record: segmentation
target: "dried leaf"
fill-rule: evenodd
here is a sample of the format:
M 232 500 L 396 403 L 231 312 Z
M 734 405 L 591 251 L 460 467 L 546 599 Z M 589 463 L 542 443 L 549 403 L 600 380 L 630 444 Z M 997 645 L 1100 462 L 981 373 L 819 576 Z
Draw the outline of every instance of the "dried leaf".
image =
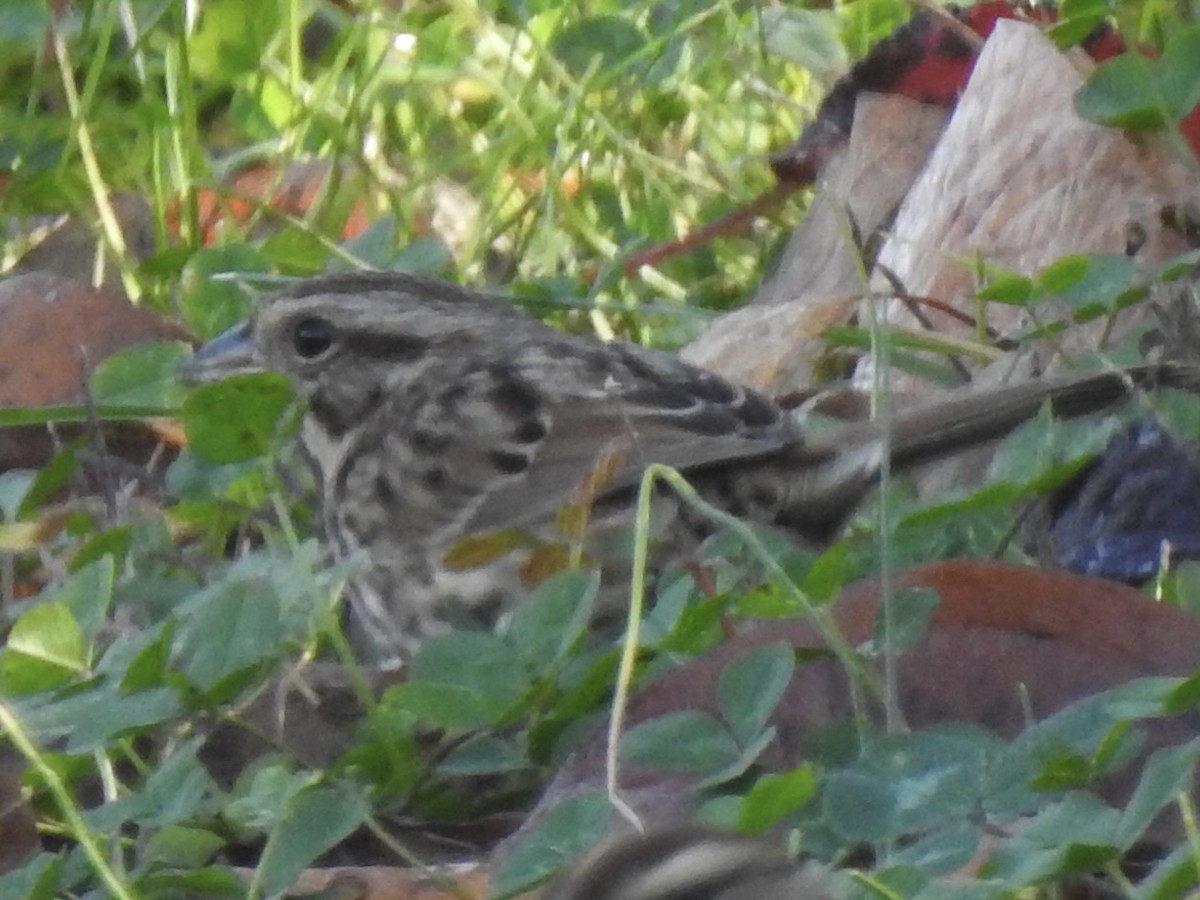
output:
M 556 520 L 557 529 L 570 541 L 577 543 L 582 542 L 595 500 L 614 479 L 624 466 L 628 457 L 629 441 L 623 438 L 609 442 L 598 455 L 596 462 L 587 475 L 573 490 L 570 502 L 559 511 Z
M 569 547 L 563 544 L 554 544 L 546 543 L 534 549 L 519 570 L 520 578 L 525 585 L 535 587 L 551 576 L 569 568 L 571 564 L 571 556 Z
M 456 542 L 443 556 L 443 563 L 455 570 L 468 570 L 489 564 L 518 548 L 528 546 L 531 542 L 529 536 L 519 530 L 501 530 L 466 536 Z

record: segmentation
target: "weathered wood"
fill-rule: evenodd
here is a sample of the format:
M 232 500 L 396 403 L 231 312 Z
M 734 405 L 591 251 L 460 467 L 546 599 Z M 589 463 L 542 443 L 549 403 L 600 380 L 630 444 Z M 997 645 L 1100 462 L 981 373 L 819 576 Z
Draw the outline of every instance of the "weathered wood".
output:
M 1148 268 L 1187 250 L 1185 238 L 1160 220 L 1163 207 L 1200 200 L 1200 183 L 1194 171 L 1159 141 L 1135 142 L 1120 131 L 1085 121 L 1074 110 L 1074 96 L 1085 80 L 1071 58 L 1059 52 L 1038 29 L 1023 23 L 1002 21 L 981 53 L 973 75 L 942 138 L 896 216 L 891 237 L 879 255 L 879 262 L 897 275 L 910 293 L 938 298 L 973 316 L 978 311 L 973 295 L 979 261 L 1030 276 L 1064 255 L 1075 253 L 1125 253 L 1132 228 L 1143 235 L 1135 259 Z M 1047 358 L 1059 352 L 1074 354 L 1095 348 L 1108 323 L 1099 321 L 1074 328 L 1039 350 Z M 1021 308 L 993 303 L 985 308 L 988 327 L 1008 335 L 1028 323 Z M 885 320 L 894 325 L 921 327 L 905 304 L 894 300 L 886 305 Z M 969 336 L 970 328 L 934 311 L 928 317 L 940 331 Z M 1146 310 L 1133 310 L 1112 336 L 1128 331 Z M 1040 318 L 1066 313 L 1066 308 L 1040 307 Z M 876 276 L 872 286 L 881 291 L 886 284 Z
M 886 224 L 924 164 L 944 126 L 946 111 L 901 97 L 869 95 L 859 99 L 851 142 L 824 170 L 809 211 L 784 250 L 777 272 L 763 285 L 753 303 L 716 319 L 704 334 L 682 351 L 685 359 L 716 370 L 740 382 L 767 389 L 784 389 L 810 383 L 813 365 L 825 348 L 819 338 L 829 327 L 851 321 L 865 290 L 866 276 L 855 234 L 867 237 Z
M 1073 253 L 1125 253 L 1133 230 L 1141 236 L 1135 259 L 1148 269 L 1188 249 L 1185 237 L 1161 221 L 1164 207 L 1200 203 L 1200 177 L 1160 139 L 1135 141 L 1122 132 L 1082 120 L 1073 108 L 1088 60 L 1062 54 L 1034 25 L 1003 20 L 985 45 L 960 102 L 923 167 L 925 131 L 908 101 L 884 98 L 860 105 L 850 146 L 822 180 L 825 199 L 818 199 L 788 248 L 778 272 L 749 307 L 720 318 L 684 354 L 690 360 L 766 390 L 782 392 L 811 384 L 824 347 L 818 337 L 830 326 L 851 321 L 869 298 L 895 294 L 890 283 L 877 272 L 865 291 L 847 240 L 849 219 L 836 211 L 849 208 L 863 233 L 884 221 L 897 197 L 904 197 L 877 259 L 913 296 L 933 298 L 973 318 L 979 311 L 974 294 L 980 262 L 1030 276 L 1062 256 Z M 1044 369 L 1058 353 L 1076 354 L 1096 347 L 1101 335 L 1117 341 L 1138 327 L 1151 312 L 1143 306 L 1123 314 L 1112 329 L 1103 321 L 1077 327 L 1038 348 L 1042 358 L 1027 367 Z M 1005 336 L 1019 331 L 1028 320 L 1021 308 L 992 304 L 985 308 L 986 325 Z M 896 327 L 926 329 L 906 304 L 893 298 L 877 308 L 883 320 Z M 974 338 L 973 327 L 923 307 L 922 316 L 939 331 L 960 338 Z M 936 389 L 914 378 L 899 377 L 893 387 L 898 393 L 929 393 Z M 869 383 L 870 367 L 860 366 L 858 383 Z M 1056 313 L 1053 304 L 1038 309 L 1043 318 Z M 1010 374 L 1017 364 L 1010 358 L 999 368 Z M 910 166 L 920 170 L 914 184 L 905 174 Z M 943 110 L 927 111 L 935 125 Z M 905 145 L 905 116 L 913 122 Z

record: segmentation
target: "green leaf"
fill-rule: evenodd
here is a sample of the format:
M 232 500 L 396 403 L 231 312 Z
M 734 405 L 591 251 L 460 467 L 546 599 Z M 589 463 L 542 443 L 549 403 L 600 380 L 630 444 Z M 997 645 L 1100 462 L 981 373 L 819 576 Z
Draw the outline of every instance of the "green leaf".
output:
M 927 633 L 934 614 L 941 600 L 937 592 L 924 586 L 898 587 L 876 617 L 873 638 L 875 649 L 881 653 L 903 654 L 918 646 Z
M 414 680 L 391 687 L 384 698 L 388 708 L 410 713 L 423 723 L 452 731 L 461 731 L 485 728 L 497 724 L 509 707 L 497 705 L 486 696 L 470 688 L 459 685 Z
M 710 772 L 697 781 L 697 788 L 704 791 L 737 781 L 747 774 L 776 740 L 776 730 L 773 726 L 762 729 L 748 742 L 741 745 L 739 754 L 732 760 Z M 731 808 L 730 817 L 736 816 L 736 812 Z
M 1200 672 L 1180 681 L 1176 688 L 1171 691 L 1164 703 L 1164 713 L 1169 715 L 1183 712 L 1200 705 Z M 1200 577 L 1196 583 L 1200 585 Z
M 100 362 L 90 380 L 90 388 L 96 401 L 102 404 L 131 406 L 160 407 L 165 411 L 178 407 L 184 390 L 179 386 L 178 371 L 181 364 L 192 352 L 190 345 L 180 341 L 159 341 L 144 343 L 119 351 Z
M 530 678 L 517 651 L 506 642 L 493 634 L 463 631 L 436 637 L 425 642 L 412 662 L 410 682 L 429 682 L 459 688 L 475 695 L 493 707 L 495 713 L 502 712 L 495 707 L 507 707 L 518 702 L 531 687 Z
M 1067 16 L 1065 2 L 1062 6 L 1059 22 L 1052 26 L 1049 33 L 1051 38 L 1059 48 L 1064 49 L 1078 45 L 1094 32 L 1097 27 L 1105 23 L 1109 11 L 1107 0 L 1085 0 L 1075 5 L 1079 7 L 1078 13 Z
M 417 236 L 394 255 L 388 267 L 399 271 L 432 274 L 444 273 L 454 263 L 454 254 L 443 239 L 437 235 Z
M 977 858 L 982 837 L 981 829 L 973 825 L 964 817 L 963 821 L 947 825 L 924 834 L 899 849 L 892 858 L 897 864 L 907 864 L 927 875 L 952 875 L 963 870 Z M 954 900 L 961 900 L 957 894 Z M 962 900 L 973 895 L 967 894 Z
M 96 686 L 30 710 L 22 721 L 43 741 L 63 736 L 68 738 L 66 749 L 69 753 L 91 752 L 117 736 L 160 724 L 180 715 L 182 707 L 175 689 L 159 688 L 127 694 L 107 683 L 99 682 Z
M 1022 306 L 1026 305 L 1036 296 L 1034 282 L 1026 277 L 1014 275 L 1007 275 L 996 278 L 976 291 L 976 296 L 980 299 L 993 302 L 1000 302 L 1012 305 Z
M 9 633 L 6 648 L 0 661 L 0 673 L 7 694 L 18 695 L 50 690 L 66 683 L 87 670 L 87 653 L 82 628 L 64 603 L 50 602 L 37 605 L 20 616 Z
M 1044 291 L 1050 293 L 1058 293 L 1074 285 L 1083 279 L 1088 273 L 1090 266 L 1090 259 L 1084 254 L 1075 254 L 1061 257 L 1040 272 L 1037 281 L 1039 287 Z
M 344 243 L 345 250 L 355 259 L 381 270 L 440 275 L 452 268 L 454 254 L 445 241 L 437 234 L 415 236 L 407 235 L 405 244 L 400 238 L 394 217 L 384 216 L 374 220 L 362 233 Z M 328 272 L 349 271 L 361 267 L 336 256 L 328 260 Z
M 1135 791 L 1121 814 L 1115 838 L 1116 845 L 1124 850 L 1131 847 L 1144 833 L 1161 810 L 1189 791 L 1193 783 L 1193 775 L 1200 750 L 1200 738 L 1179 746 L 1162 748 L 1151 755 L 1144 766 Z
M 1116 729 L 1127 743 L 1123 748 L 1108 748 L 1101 753 L 1107 761 L 1127 760 L 1136 748 L 1135 733 L 1128 728 L 1128 723 L 1114 714 L 1112 695 L 1103 694 L 1086 698 L 1035 724 L 998 752 L 988 772 L 991 788 L 986 791 L 988 806 L 1000 815 L 1025 814 L 1042 800 L 1039 791 L 1073 788 L 1085 784 L 1095 774 L 1092 758 L 1098 748 L 1105 744 Z M 1144 708 L 1162 710 L 1150 705 Z
M 116 572 L 116 561 L 110 556 L 105 556 L 73 573 L 57 593 L 56 600 L 66 606 L 88 641 L 94 640 L 106 622 L 113 600 Z
M 513 743 L 493 735 L 484 734 L 475 736 L 452 750 L 438 765 L 438 771 L 446 775 L 469 776 L 494 775 L 528 770 L 531 764 Z
M 717 721 L 708 715 L 694 711 L 679 711 L 660 716 L 630 728 L 623 737 L 621 745 L 621 758 L 623 762 L 641 767 L 686 772 L 708 772 L 731 764 L 740 757 L 740 749 L 730 733 Z
M 111 674 L 120 679 L 120 688 L 128 694 L 164 685 L 167 675 L 173 622 L 169 622 L 159 629 L 146 629 L 135 635 L 124 636 L 113 642 L 97 665 L 98 672 Z M 116 662 L 110 666 L 110 659 Z
M 191 391 L 184 403 L 181 413 L 191 450 L 199 457 L 210 462 L 226 464 L 240 462 L 263 455 L 275 442 L 279 424 L 294 395 L 290 381 L 275 372 L 232 376 L 216 383 L 202 385 Z
M 196 869 L 208 862 L 226 843 L 222 836 L 211 832 L 207 829 L 175 824 L 158 830 L 150 835 L 150 840 L 146 846 L 146 862 L 158 863 L 176 868 Z
M 805 765 L 783 774 L 769 774 L 761 777 L 743 799 L 738 824 L 740 829 L 749 833 L 763 833 L 784 818 L 811 801 L 816 795 L 817 780 L 815 767 Z
M 1029 885 L 1041 881 L 1102 870 L 1119 856 L 1113 841 L 1118 813 L 1087 793 L 1076 792 L 1068 795 L 1061 801 L 1043 806 L 1032 818 L 1023 823 L 1021 830 L 993 853 L 987 869 L 988 876 L 1006 878 L 1010 884 Z
M 776 6 L 767 6 L 761 10 L 761 17 L 765 49 L 790 61 L 811 72 L 818 80 L 829 84 L 845 73 L 849 66 L 849 58 L 839 33 L 840 19 L 832 10 Z
M 52 424 L 79 424 L 97 421 L 119 422 L 124 421 L 138 421 L 150 418 L 161 417 L 168 412 L 162 405 L 144 406 L 112 405 L 98 404 L 90 407 L 79 404 L 61 404 L 63 405 L 0 408 L 0 427 L 11 427 Z
M 279 653 L 284 635 L 279 598 L 267 582 L 257 579 L 237 579 L 215 584 L 196 599 L 189 615 L 181 619 L 172 656 L 193 685 L 202 690 L 210 690 L 223 680 L 274 658 Z
M 573 796 L 559 803 L 524 836 L 508 856 L 504 864 L 491 880 L 492 896 L 510 896 L 530 890 L 575 858 L 598 843 L 606 832 L 612 808 L 604 794 L 589 792 Z
M 1042 791 L 1059 791 L 1083 786 L 1091 774 L 1089 760 L 1081 754 L 1071 753 L 1062 753 L 1044 761 L 1040 773 L 1031 782 L 1031 786 Z
M 1118 254 L 1097 254 L 1086 258 L 1086 268 L 1074 281 L 1055 290 L 1047 288 L 1049 293 L 1056 293 L 1074 309 L 1077 318 L 1084 318 L 1086 313 L 1093 316 L 1109 313 L 1118 308 L 1122 301 L 1136 294 L 1141 287 L 1138 268 L 1132 258 Z
M 596 16 L 581 18 L 559 30 L 550 43 L 550 50 L 576 78 L 584 77 L 595 65 L 597 75 L 601 77 L 612 75 L 612 71 L 645 48 L 645 37 L 637 27 L 624 19 L 614 16 Z
M 1178 689 L 1183 680 L 1179 677 L 1167 676 L 1149 676 L 1136 679 L 1117 686 L 1103 695 L 1105 712 L 1117 721 L 1151 718 L 1163 715 L 1168 702 Z
M 550 759 L 556 748 L 561 751 L 574 746 L 596 727 L 599 715 L 598 710 L 604 707 L 611 693 L 619 662 L 619 653 L 615 647 L 595 650 L 571 658 L 557 678 L 557 686 L 561 692 L 550 715 L 533 725 L 528 736 L 529 755 L 535 759 Z
M 515 649 L 495 635 L 469 631 L 457 631 L 426 641 L 413 659 L 409 679 L 386 692 L 386 700 L 390 707 L 406 710 L 429 724 L 453 730 L 467 730 L 495 725 L 509 715 L 529 689 L 532 683 Z
M 1117 721 L 1104 738 L 1096 747 L 1089 764 L 1089 777 L 1094 778 L 1129 761 L 1128 753 L 1135 744 L 1131 721 Z M 1116 717 L 1122 715 L 1110 706 L 1108 711 Z
M 1142 900 L 1175 900 L 1189 895 L 1189 891 L 1200 883 L 1200 873 L 1198 873 L 1192 848 L 1186 843 L 1178 847 L 1156 866 L 1151 874 L 1138 883 L 1138 897 Z
M 1113 423 L 1095 423 L 1065 422 L 1054 419 L 1048 409 L 1043 409 L 1040 414 L 1013 431 L 1003 442 L 989 465 L 987 477 L 993 483 L 988 490 L 998 490 L 1003 496 L 1005 487 L 1023 489 L 1052 487 L 1076 471 L 1106 445 L 1114 429 Z M 980 499 L 987 499 L 987 490 L 979 493 Z M 1019 490 L 1011 496 L 1019 496 Z
M 804 593 L 815 603 L 822 604 L 830 602 L 839 595 L 849 576 L 848 554 L 850 545 L 848 541 L 839 541 L 823 552 L 812 564 L 800 585 Z
M 573 569 L 557 573 L 544 581 L 530 597 L 517 607 L 507 632 L 508 639 L 526 661 L 537 669 L 545 670 L 561 660 L 587 629 L 600 585 L 600 574 L 598 570 Z
M 225 83 L 240 75 L 260 72 L 268 45 L 278 34 L 281 22 L 281 7 L 273 4 L 247 4 L 239 0 L 207 0 L 200 11 L 197 27 L 189 33 L 187 52 L 190 65 L 197 74 L 210 82 Z
M 22 518 L 35 516 L 39 507 L 59 491 L 78 470 L 80 449 L 86 445 L 86 438 L 80 438 L 63 445 L 38 472 L 31 487 L 23 500 L 18 516 Z
M 274 895 L 291 886 L 302 871 L 322 853 L 336 845 L 355 830 L 366 818 L 369 808 L 364 799 L 347 785 L 322 784 L 308 787 L 290 798 L 276 827 L 269 837 L 256 873 L 265 895 Z
M 26 498 L 34 484 L 37 474 L 35 470 L 11 469 L 0 474 L 0 510 L 3 514 L 4 521 L 11 522 L 16 520 L 20 511 L 25 505 Z
M 122 567 L 127 560 L 134 540 L 134 528 L 130 526 L 115 526 L 99 532 L 85 540 L 70 560 L 68 572 L 76 574 L 105 559 L 109 560 L 117 567 Z
M 239 283 L 238 276 L 259 274 L 268 271 L 266 261 L 258 251 L 246 243 L 232 243 L 224 246 L 199 249 L 184 267 L 180 281 L 180 309 L 188 326 L 203 340 L 213 337 L 245 319 L 250 310 L 250 303 L 245 290 Z
M 227 804 L 223 812 L 225 818 L 237 828 L 248 831 L 266 831 L 275 828 L 294 797 L 314 783 L 314 776 L 310 773 L 295 772 L 281 763 L 261 764 L 239 783 L 238 787 L 243 793 Z
M 1060 19 L 1085 17 L 1089 18 L 1106 16 L 1110 11 L 1109 0 L 1064 0 L 1059 5 Z
M 1175 281 L 1187 275 L 1195 266 L 1200 265 L 1200 249 L 1185 252 L 1169 259 L 1159 267 L 1153 276 L 1153 281 Z
M 895 820 L 897 813 L 898 801 L 892 786 L 886 777 L 861 770 L 832 772 L 826 779 L 822 796 L 823 822 L 847 842 L 868 842 L 882 840 L 897 835 Z
M 644 633 L 645 642 L 653 647 L 657 636 L 660 650 L 694 655 L 712 647 L 723 638 L 722 625 L 729 613 L 728 599 L 724 595 L 711 596 L 699 596 L 694 584 L 688 584 L 686 604 L 678 608 L 668 633 L 661 637 L 661 626 L 652 631 L 648 627 Z M 761 592 L 739 598 L 738 612 L 750 616 L 762 613 L 763 604 L 760 600 Z M 662 621 L 657 602 L 648 619 L 650 623 L 657 625 Z M 667 599 L 679 599 L 680 593 Z
M 394 264 L 398 242 L 397 224 L 394 216 L 386 215 L 374 219 L 364 231 L 344 243 L 344 249 L 355 258 L 381 270 L 397 268 Z M 329 260 L 328 271 L 348 271 L 353 267 L 338 255 Z
M 160 827 L 182 823 L 200 814 L 215 791 L 215 785 L 197 755 L 203 740 L 194 738 L 177 747 L 169 757 L 150 773 L 139 795 L 147 809 L 138 819 L 142 827 Z
M 318 274 L 324 270 L 330 252 L 328 246 L 310 229 L 293 225 L 289 225 L 273 233 L 262 245 L 261 250 L 265 259 L 276 269 L 285 274 L 300 276 L 310 276 Z
M 746 745 L 756 740 L 782 698 L 791 679 L 795 666 L 795 649 L 790 643 L 778 642 L 754 649 L 729 663 L 721 673 L 718 685 L 718 696 L 721 710 L 739 744 Z
M 1161 127 L 1166 124 L 1166 110 L 1158 90 L 1156 66 L 1152 61 L 1137 53 L 1126 53 L 1102 63 L 1075 97 L 1075 109 L 1084 118 L 1110 126 L 1138 130 Z
M 867 744 L 860 766 L 886 781 L 892 794 L 890 815 L 893 827 L 905 834 L 964 821 L 981 803 L 991 754 L 998 744 L 996 738 L 980 728 L 948 724 L 909 734 L 879 735 Z
M 59 884 L 60 877 L 66 861 L 65 855 L 53 855 L 46 853 L 41 853 L 22 866 L 0 877 L 0 900 L 54 900 L 62 895 Z
M 1200 102 L 1200 24 L 1192 22 L 1179 29 L 1174 30 L 1168 37 L 1158 70 L 1158 84 L 1169 110 L 1176 121 L 1183 120 Z

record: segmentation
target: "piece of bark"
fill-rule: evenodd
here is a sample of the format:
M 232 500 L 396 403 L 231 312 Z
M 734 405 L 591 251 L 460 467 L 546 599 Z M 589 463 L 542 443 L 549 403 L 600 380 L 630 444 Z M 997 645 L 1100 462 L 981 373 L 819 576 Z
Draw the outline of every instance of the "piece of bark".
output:
M 879 253 L 878 263 L 893 272 L 911 295 L 935 297 L 974 318 L 976 265 L 979 261 L 1029 276 L 1071 253 L 1126 253 L 1132 228 L 1140 235 L 1135 261 L 1148 269 L 1189 250 L 1187 236 L 1163 223 L 1163 208 L 1200 202 L 1200 178 L 1158 141 L 1136 142 L 1118 130 L 1085 121 L 1074 110 L 1074 96 L 1085 80 L 1072 60 L 1057 50 L 1036 26 L 1002 20 L 981 53 L 971 79 L 942 138 L 896 216 L 891 238 Z M 1074 355 L 1097 349 L 1102 335 L 1116 342 L 1146 321 L 1147 307 L 1138 305 L 1120 314 L 1116 328 L 1103 319 L 1077 326 L 1039 345 L 1039 370 L 1056 354 Z M 984 306 L 987 326 L 1002 335 L 1017 333 L 1030 322 L 1023 308 L 995 303 Z M 923 329 L 906 304 L 895 299 L 884 306 L 884 319 L 894 326 Z M 951 317 L 927 310 L 926 318 L 940 332 L 971 338 L 976 330 Z M 1039 320 L 1070 315 L 1065 304 L 1045 303 L 1038 306 Z M 885 292 L 888 286 L 877 274 L 872 287 Z M 860 384 L 871 377 L 864 367 Z M 908 379 L 896 383 L 902 391 Z
M 190 340 L 187 330 L 148 310 L 78 280 L 50 272 L 34 272 L 0 280 L 0 315 L 6 325 L 0 335 L 0 407 L 33 407 L 79 402 L 92 368 L 119 349 L 150 340 Z
M 859 98 L 850 142 L 822 171 L 809 212 L 791 237 L 776 271 L 761 287 L 753 300 L 754 304 L 811 303 L 862 293 L 864 283 L 861 250 L 855 233 L 864 241 L 887 223 L 925 165 L 944 128 L 948 110 L 898 96 L 866 94 Z
M 945 129 L 901 205 L 877 258 L 912 297 L 927 297 L 950 306 L 970 322 L 978 313 L 974 292 L 977 264 L 983 262 L 1029 276 L 1068 253 L 1126 253 L 1131 232 L 1140 235 L 1135 260 L 1148 269 L 1189 250 L 1189 236 L 1164 222 L 1163 209 L 1200 204 L 1200 181 L 1190 166 L 1172 154 L 1161 139 L 1134 140 L 1118 130 L 1083 121 L 1074 110 L 1074 95 L 1082 84 L 1087 60 L 1062 54 L 1034 25 L 1004 20 L 986 42 L 969 83 Z M 921 321 L 907 302 L 870 300 L 895 294 L 892 284 L 876 271 L 866 292 L 859 282 L 843 281 L 847 247 L 823 220 L 830 209 L 818 200 L 790 247 L 778 274 L 758 294 L 761 302 L 719 318 L 683 353 L 688 359 L 765 390 L 780 393 L 809 386 L 824 349 L 819 337 L 830 325 L 850 322 L 855 313 L 842 297 L 818 296 L 848 286 L 852 295 L 878 304 L 881 320 L 896 327 L 921 330 L 931 326 L 955 338 L 975 340 L 977 328 L 923 306 Z M 899 173 L 883 180 L 888 192 L 862 198 L 880 189 L 867 178 L 873 168 L 889 174 L 905 132 L 887 130 L 894 98 L 859 107 L 851 143 L 861 155 L 853 167 L 863 175 L 838 183 L 851 194 L 844 199 L 864 229 L 874 223 L 863 210 L 886 207 L 910 186 Z M 1004 377 L 1041 371 L 1055 353 L 1077 354 L 1096 347 L 1102 335 L 1116 343 L 1140 328 L 1150 313 L 1144 304 L 1119 313 L 1115 327 L 1100 319 L 1039 344 L 1040 359 L 1019 364 L 1007 359 L 998 368 Z M 986 324 L 1002 335 L 1018 333 L 1028 320 L 1020 307 L 989 304 Z M 895 393 L 927 396 L 938 389 L 926 381 L 899 374 L 892 385 Z M 1039 305 L 1039 315 L 1067 314 L 1063 305 Z M 857 384 L 871 383 L 870 366 L 859 366 Z M 943 110 L 934 107 L 926 113 L 936 122 Z M 847 177 L 832 168 L 825 181 Z M 913 159 L 924 155 L 914 140 Z M 883 115 L 882 133 L 873 123 Z
M 831 326 L 848 323 L 855 314 L 866 287 L 858 235 L 865 240 L 886 224 L 923 165 L 945 123 L 946 109 L 918 103 L 900 96 L 864 95 L 859 101 L 850 142 L 823 170 L 809 212 L 788 243 L 775 274 L 763 285 L 752 304 L 716 318 L 681 354 L 689 362 L 711 368 L 743 384 L 780 392 L 811 383 L 813 366 L 825 349 L 819 337 Z
M 76 279 L 48 272 L 32 272 L 0 280 L 0 314 L 5 326 L 0 332 L 0 408 L 24 408 L 80 403 L 84 398 L 88 379 L 97 364 L 121 349 L 150 340 L 188 340 L 190 335 L 178 325 L 119 296 Z M 0 471 L 15 468 L 37 468 L 44 464 L 55 450 L 54 441 L 43 426 L 0 428 Z M 129 424 L 110 429 L 124 456 L 141 461 L 159 440 L 139 424 Z M 79 431 L 70 428 L 62 430 L 62 437 Z
M 1033 720 L 1041 720 L 1075 702 L 1140 677 L 1191 675 L 1200 656 L 1200 623 L 1180 609 L 1155 602 L 1135 590 L 1103 580 L 989 562 L 949 562 L 918 567 L 895 579 L 894 589 L 919 586 L 933 589 L 941 597 L 928 632 L 898 663 L 898 698 L 906 722 L 912 729 L 955 723 L 978 724 L 1011 741 Z M 731 639 L 707 655 L 689 661 L 636 695 L 628 708 L 626 727 L 678 710 L 696 710 L 722 720 L 718 682 L 728 663 L 757 647 L 783 640 L 799 648 L 824 646 L 824 640 L 807 619 L 774 622 Z M 837 660 L 821 659 L 799 666 L 771 721 L 777 735 L 757 762 L 769 770 L 788 771 L 802 759 L 807 736 L 829 723 L 849 720 L 856 714 L 847 678 Z M 650 828 L 693 818 L 697 796 L 696 780 L 680 773 L 624 765 L 619 776 L 622 796 Z M 606 735 L 598 731 L 560 770 L 518 837 L 531 832 L 546 813 L 571 796 L 605 790 Z M 1142 723 L 1147 739 L 1133 763 L 1099 783 L 1100 795 L 1119 806 L 1129 799 L 1145 756 L 1158 747 L 1188 742 L 1200 728 L 1200 712 Z M 852 646 L 872 636 L 882 585 L 871 580 L 848 588 L 830 610 L 841 632 Z M 1183 837 L 1178 820 L 1160 815 L 1146 839 L 1171 845 Z M 501 863 L 516 843 L 508 840 L 497 850 Z M 868 714 L 880 723 L 882 711 L 873 707 Z M 611 828 L 622 828 L 614 813 Z
M 101 277 L 100 287 L 113 295 L 124 296 L 124 289 L 119 267 L 102 237 L 98 223 L 84 221 L 78 213 L 54 216 L 36 216 L 10 222 L 8 242 L 20 250 L 20 258 L 8 274 L 15 275 L 46 272 L 90 284 L 98 273 Z M 124 193 L 111 195 L 109 202 L 121 232 L 126 259 L 135 263 L 148 258 L 155 250 L 154 217 L 149 205 L 140 195 Z

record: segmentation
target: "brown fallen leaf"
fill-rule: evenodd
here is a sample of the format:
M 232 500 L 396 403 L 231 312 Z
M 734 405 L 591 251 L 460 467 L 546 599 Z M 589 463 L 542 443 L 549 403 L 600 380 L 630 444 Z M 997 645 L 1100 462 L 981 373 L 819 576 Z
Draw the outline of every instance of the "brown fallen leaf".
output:
M 18 766 L 5 764 L 0 772 L 0 874 L 12 871 L 20 867 L 41 847 L 40 838 L 36 829 L 36 817 L 26 801 L 17 774 Z
M 1189 676 L 1200 663 L 1200 622 L 1176 607 L 1159 604 L 1131 588 L 1098 579 L 990 562 L 947 562 L 918 567 L 895 578 L 893 588 L 924 587 L 936 591 L 941 598 L 924 639 L 898 662 L 898 701 L 908 726 L 917 729 L 951 722 L 984 726 L 1008 740 L 1023 732 L 1030 718 L 1041 720 L 1079 700 L 1144 676 Z M 729 662 L 758 647 L 783 640 L 799 648 L 820 648 L 826 644 L 810 621 L 801 618 L 763 623 L 673 671 L 641 691 L 628 706 L 627 727 L 677 710 L 697 710 L 721 719 L 717 682 Z M 769 770 L 788 771 L 802 758 L 806 736 L 822 726 L 853 717 L 850 686 L 841 664 L 830 657 L 800 665 L 770 722 L 778 732 L 758 762 Z M 679 773 L 625 764 L 620 769 L 621 796 L 651 828 L 688 820 L 694 815 L 695 780 Z M 606 736 L 602 728 L 561 769 L 521 832 L 498 849 L 494 862 L 501 865 L 522 835 L 530 833 L 550 810 L 573 795 L 605 789 Z M 1144 722 L 1146 740 L 1135 762 L 1101 781 L 1097 788 L 1105 801 L 1121 806 L 1129 797 L 1145 756 L 1160 747 L 1187 742 L 1200 730 L 1200 713 Z M 841 632 L 854 645 L 871 638 L 880 607 L 881 583 L 869 580 L 849 587 L 830 609 Z M 1145 839 L 1171 845 L 1183 837 L 1179 822 L 1161 815 Z M 881 705 L 871 702 L 868 712 L 877 725 L 884 720 Z
M 0 408 L 28 408 L 81 403 L 88 377 L 96 365 L 120 349 L 151 340 L 191 340 L 190 334 L 177 324 L 106 291 L 48 272 L 34 272 L 0 280 L 0 314 L 6 326 L 0 332 Z M 38 425 L 0 429 L 0 470 L 39 467 L 47 461 L 55 446 L 46 429 Z M 114 427 L 110 449 L 129 458 L 143 459 L 162 437 L 153 427 L 134 423 Z
M 486 874 L 479 868 L 426 874 L 409 868 L 378 866 L 364 866 L 306 870 L 288 891 L 287 896 L 298 897 L 319 893 L 335 900 L 483 900 L 489 894 Z M 255 870 L 236 868 L 235 872 L 250 884 Z
M 0 280 L 0 314 L 6 326 L 0 332 L 0 407 L 37 407 L 80 402 L 89 373 L 98 363 L 119 350 L 149 340 L 192 340 L 192 336 L 181 326 L 145 308 L 132 305 L 120 297 L 77 280 L 42 270 Z

